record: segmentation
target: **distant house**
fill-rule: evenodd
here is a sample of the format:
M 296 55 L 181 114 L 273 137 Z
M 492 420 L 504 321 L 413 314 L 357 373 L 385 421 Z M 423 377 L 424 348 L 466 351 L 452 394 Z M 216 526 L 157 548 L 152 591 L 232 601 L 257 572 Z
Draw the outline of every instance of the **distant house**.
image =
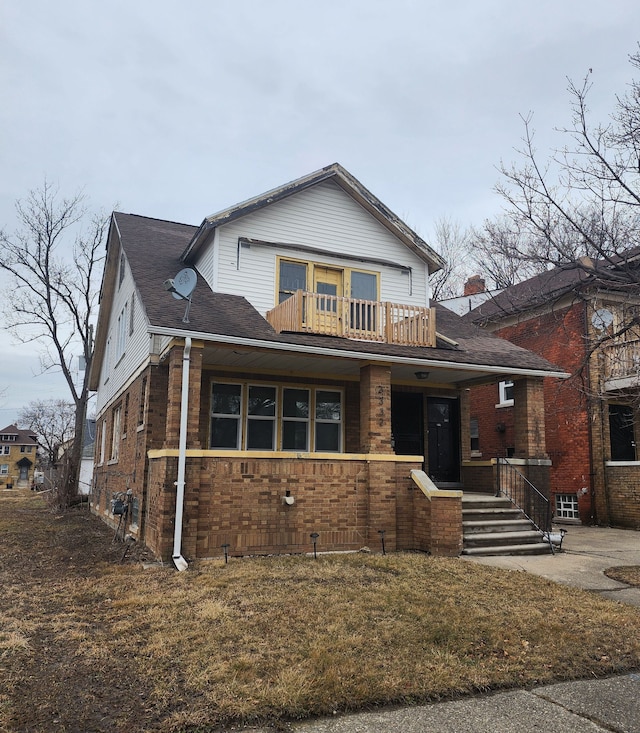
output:
M 21 429 L 12 424 L 6 427 L 0 431 L 0 487 L 9 488 L 30 487 L 33 483 L 37 449 L 37 437 L 31 430 Z
M 640 438 L 638 417 L 640 377 L 640 294 L 620 274 L 629 268 L 639 268 L 637 257 L 629 253 L 616 262 L 594 262 L 586 259 L 545 272 L 495 294 L 485 294 L 485 301 L 465 316 L 466 320 L 548 359 L 573 375 L 569 380 L 546 380 L 544 392 L 546 452 L 551 463 L 550 484 L 556 519 L 640 528 L 640 463 L 637 445 Z M 479 463 L 498 456 L 515 454 L 515 409 L 517 405 L 511 380 L 500 379 L 495 384 L 474 389 L 471 398 L 470 417 L 474 433 L 473 460 Z
M 110 523 L 121 522 L 115 499 L 127 501 L 127 531 L 164 557 L 193 558 L 221 555 L 223 546 L 235 554 L 308 551 L 314 534 L 320 550 L 349 550 L 378 546 L 383 532 L 387 549 L 416 549 L 458 555 L 462 546 L 461 491 L 474 488 L 469 466 L 469 387 L 482 381 L 515 380 L 529 401 L 523 402 L 517 448 L 525 461 L 544 452 L 544 423 L 526 406 L 542 393 L 542 380 L 563 374 L 547 360 L 462 322 L 457 315 L 431 302 L 429 276 L 444 264 L 424 241 L 340 165 L 335 164 L 206 218 L 199 227 L 115 212 L 111 220 L 90 384 L 97 393 L 97 435 L 92 510 Z M 428 484 L 414 482 L 411 472 L 425 469 Z

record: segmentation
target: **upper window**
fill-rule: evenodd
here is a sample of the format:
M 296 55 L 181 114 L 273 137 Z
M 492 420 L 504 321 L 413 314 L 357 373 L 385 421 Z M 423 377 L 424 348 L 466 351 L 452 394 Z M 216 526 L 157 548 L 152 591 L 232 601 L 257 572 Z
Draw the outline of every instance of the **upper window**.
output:
M 342 268 L 315 262 L 303 262 L 284 259 L 280 259 L 278 273 L 278 303 L 283 302 L 298 290 L 311 290 L 321 294 L 337 296 L 346 296 L 354 299 L 374 301 L 379 301 L 379 274 L 351 268 Z
M 132 294 L 130 302 L 129 326 L 129 335 L 132 335 L 134 330 L 135 308 L 135 294 Z
M 10 446 L 0 446 L 0 453 L 4 453 L 5 455 L 9 455 L 10 453 Z
M 307 290 L 307 264 L 285 260 L 281 260 L 279 271 L 279 286 L 278 303 L 282 302 L 288 298 L 298 290 Z
M 116 346 L 116 352 L 115 357 L 116 363 L 124 355 L 129 324 L 128 319 L 128 303 L 125 304 L 120 313 L 117 323 Z
M 499 402 L 498 406 L 510 406 L 514 404 L 514 384 L 512 380 L 499 381 Z
M 124 279 L 125 273 L 125 267 L 126 259 L 123 251 L 122 253 L 121 251 L 119 263 L 118 287 L 119 289 Z

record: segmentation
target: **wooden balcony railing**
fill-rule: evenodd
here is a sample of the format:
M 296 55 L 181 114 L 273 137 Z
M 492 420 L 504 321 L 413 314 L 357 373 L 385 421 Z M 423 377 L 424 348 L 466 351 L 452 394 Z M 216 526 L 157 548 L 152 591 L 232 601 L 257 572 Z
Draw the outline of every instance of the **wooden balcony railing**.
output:
M 613 342 L 606 345 L 603 350 L 604 356 L 604 361 L 605 377 L 607 380 L 628 378 L 633 377 L 638 378 L 640 375 L 640 338 L 622 342 Z
M 269 311 L 266 317 L 275 330 L 330 335 L 362 340 L 417 346 L 436 346 L 435 312 L 432 308 L 366 300 L 321 294 L 298 290 L 290 297 Z

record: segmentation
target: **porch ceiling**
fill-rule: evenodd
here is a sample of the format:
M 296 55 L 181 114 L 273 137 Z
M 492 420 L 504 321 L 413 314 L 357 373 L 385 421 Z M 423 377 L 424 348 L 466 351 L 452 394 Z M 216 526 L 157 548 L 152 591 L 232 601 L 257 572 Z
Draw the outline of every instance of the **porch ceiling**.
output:
M 342 358 L 251 348 L 240 346 L 229 346 L 207 343 L 204 348 L 203 367 L 211 369 L 227 368 L 234 371 L 247 372 L 262 372 L 285 376 L 295 376 L 302 375 L 341 379 L 359 379 L 360 367 L 370 362 L 365 358 Z M 398 363 L 391 360 L 391 378 L 394 383 L 404 383 L 416 385 L 434 384 L 456 387 L 463 387 L 470 383 L 475 384 L 505 378 L 509 373 L 503 368 L 501 372 L 497 367 L 466 369 L 458 365 L 448 367 L 438 366 L 420 360 L 410 363 Z M 415 372 L 429 372 L 428 379 L 417 379 Z

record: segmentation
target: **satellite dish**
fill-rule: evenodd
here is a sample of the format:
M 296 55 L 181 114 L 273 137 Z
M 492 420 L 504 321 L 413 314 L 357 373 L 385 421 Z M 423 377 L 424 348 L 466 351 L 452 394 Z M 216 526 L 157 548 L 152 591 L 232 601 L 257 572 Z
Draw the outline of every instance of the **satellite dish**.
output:
M 192 268 L 186 268 L 177 273 L 176 278 L 164 280 L 163 287 L 172 294 L 175 299 L 187 301 L 186 311 L 182 320 L 185 323 L 189 323 L 189 314 L 191 303 L 191 296 L 197 283 L 197 274 Z
M 613 322 L 613 314 L 607 308 L 602 308 L 595 311 L 592 315 L 591 322 L 594 328 L 599 331 L 606 330 Z
M 173 280 L 174 291 L 171 291 L 174 298 L 179 299 L 189 299 L 197 283 L 197 274 L 192 268 L 185 268 L 178 273 Z

